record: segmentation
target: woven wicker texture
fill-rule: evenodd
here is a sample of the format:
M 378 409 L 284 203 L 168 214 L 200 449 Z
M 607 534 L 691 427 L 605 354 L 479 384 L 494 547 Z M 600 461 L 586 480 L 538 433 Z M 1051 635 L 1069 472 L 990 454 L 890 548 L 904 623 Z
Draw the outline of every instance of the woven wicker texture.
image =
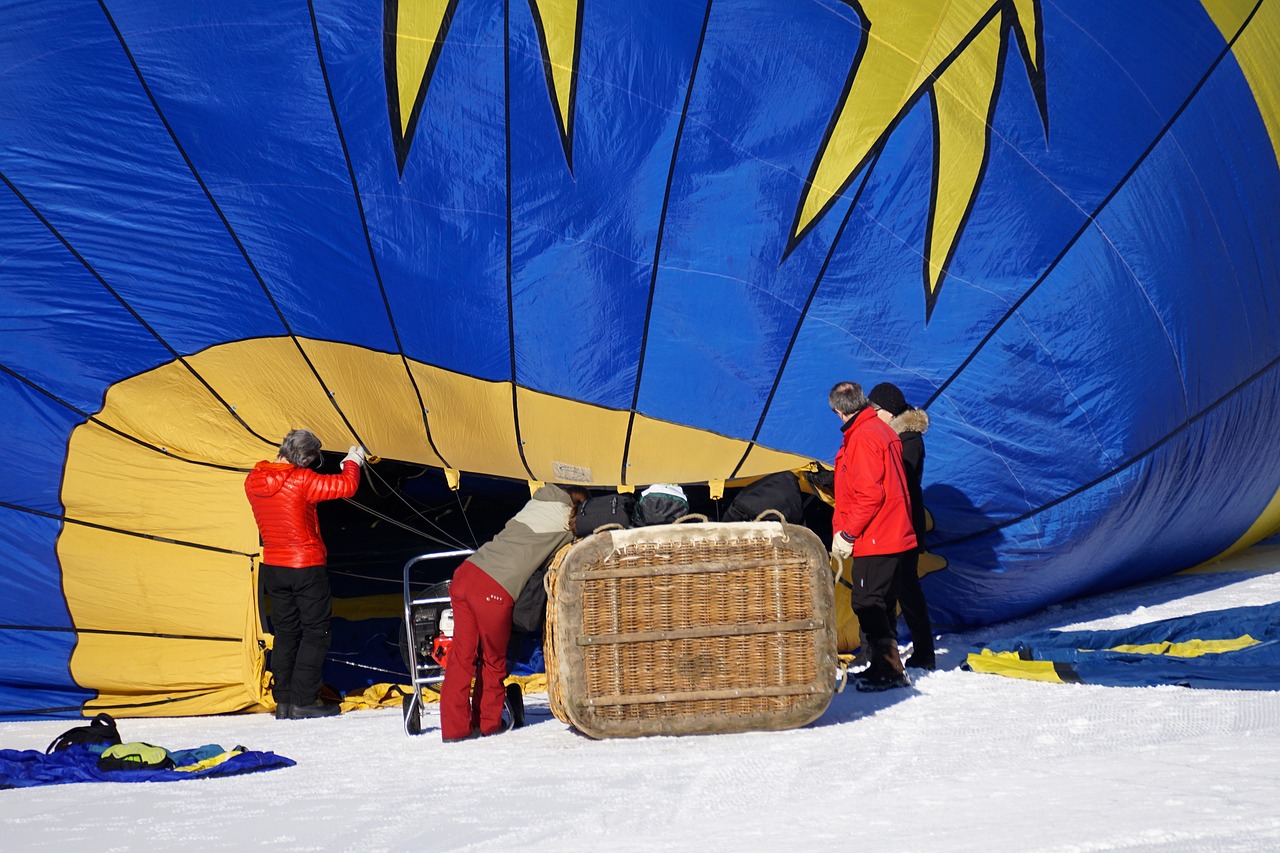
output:
M 704 733 L 791 728 L 811 722 L 828 706 L 835 687 L 836 656 L 832 580 L 825 550 L 811 530 L 772 522 L 667 525 L 598 533 L 577 543 L 548 574 L 549 599 L 544 651 L 551 708 L 557 717 L 593 737 Z

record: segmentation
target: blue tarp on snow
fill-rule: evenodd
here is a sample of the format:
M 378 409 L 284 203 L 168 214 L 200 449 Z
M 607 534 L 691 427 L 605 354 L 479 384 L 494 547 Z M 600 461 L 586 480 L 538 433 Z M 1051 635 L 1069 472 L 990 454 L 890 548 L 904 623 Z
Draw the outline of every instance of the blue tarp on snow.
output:
M 297 763 L 291 759 L 270 752 L 248 751 L 240 752 L 220 763 L 197 770 L 130 769 L 126 770 L 99 770 L 98 765 L 100 751 L 80 744 L 48 754 L 35 750 L 0 750 L 0 789 L 29 787 L 80 782 L 164 782 L 206 777 L 235 775 L 290 766 Z M 178 766 L 183 766 L 185 752 L 198 761 L 203 754 L 201 749 L 170 752 Z

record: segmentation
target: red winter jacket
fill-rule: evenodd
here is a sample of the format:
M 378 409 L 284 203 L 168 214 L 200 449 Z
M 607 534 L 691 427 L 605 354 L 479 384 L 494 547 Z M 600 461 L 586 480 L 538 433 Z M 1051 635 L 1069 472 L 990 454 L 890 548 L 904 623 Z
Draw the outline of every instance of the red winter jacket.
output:
M 853 557 L 892 554 L 915 549 L 917 542 L 912 525 L 910 502 L 902 458 L 902 444 L 894 430 L 878 418 L 874 409 L 868 405 L 844 426 L 844 441 L 835 459 L 835 510 L 833 518 L 833 534 L 846 533 L 854 538 Z
M 319 501 L 350 497 L 356 493 L 360 479 L 360 466 L 354 461 L 344 462 L 342 473 L 326 475 L 285 462 L 260 461 L 246 478 L 245 489 L 259 529 L 263 545 L 263 562 L 270 565 L 295 568 L 325 565 L 328 552 L 319 533 L 316 505 Z

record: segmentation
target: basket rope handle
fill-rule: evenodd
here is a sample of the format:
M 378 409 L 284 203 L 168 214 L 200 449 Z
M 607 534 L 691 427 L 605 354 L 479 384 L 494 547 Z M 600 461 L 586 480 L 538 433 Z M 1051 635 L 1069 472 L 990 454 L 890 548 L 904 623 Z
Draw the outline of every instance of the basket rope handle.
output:
M 678 524 L 692 521 L 705 523 L 709 521 L 708 516 L 698 513 L 689 513 L 676 519 L 673 523 Z
M 786 519 L 782 512 L 773 508 L 769 508 L 762 511 L 755 517 L 754 521 L 765 521 L 767 516 L 771 515 L 776 516 L 777 520 L 783 524 L 787 523 Z
M 594 534 L 613 529 L 626 529 L 622 524 L 615 522 L 611 522 L 598 526 L 591 531 L 594 536 Z

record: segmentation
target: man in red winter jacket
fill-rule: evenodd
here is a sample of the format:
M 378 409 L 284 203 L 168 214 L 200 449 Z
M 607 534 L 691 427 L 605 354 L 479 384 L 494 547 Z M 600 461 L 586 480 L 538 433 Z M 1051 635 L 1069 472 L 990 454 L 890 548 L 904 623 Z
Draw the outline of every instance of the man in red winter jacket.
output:
M 843 441 L 835 460 L 835 508 L 833 518 L 832 554 L 841 565 L 851 559 L 851 605 L 868 643 L 871 663 L 855 683 L 859 690 L 882 690 L 909 685 L 898 651 L 896 636 L 886 609 L 886 599 L 900 564 L 917 546 L 898 433 L 880 420 L 857 383 L 840 382 L 829 393 L 829 405 L 842 420 Z
M 263 547 L 260 577 L 272 603 L 273 644 L 271 662 L 277 719 L 301 719 L 336 715 L 341 709 L 319 703 L 323 663 L 330 641 L 331 591 L 326 569 L 327 551 L 319 532 L 316 505 L 319 501 L 351 497 L 356 493 L 366 453 L 359 447 L 352 447 L 344 459 L 341 474 L 325 475 L 309 469 L 320 456 L 321 441 L 308 430 L 294 430 L 285 437 L 274 462 L 260 461 L 245 479 L 245 490 L 259 529 Z

